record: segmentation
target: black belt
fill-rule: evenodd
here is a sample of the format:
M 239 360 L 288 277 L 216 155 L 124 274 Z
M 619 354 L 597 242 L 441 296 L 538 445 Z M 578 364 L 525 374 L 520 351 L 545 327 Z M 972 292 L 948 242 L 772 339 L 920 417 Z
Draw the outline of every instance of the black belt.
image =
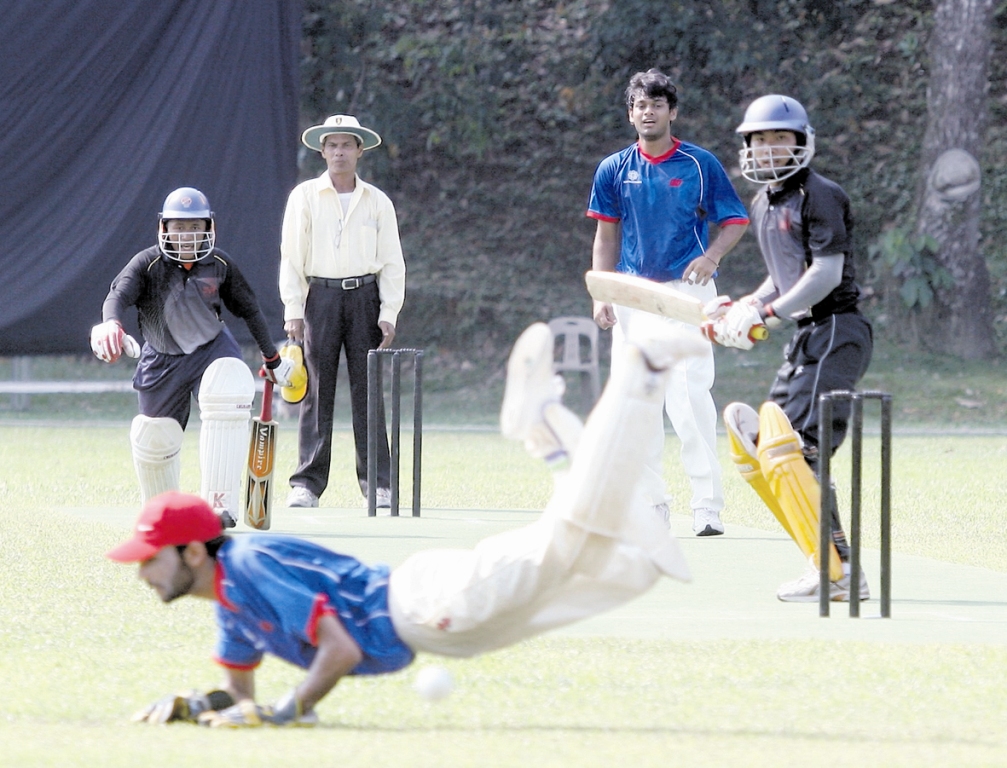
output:
M 369 274 L 360 277 L 336 278 L 308 277 L 308 282 L 312 284 L 320 284 L 326 287 L 333 288 L 339 288 L 343 290 L 354 290 L 362 286 L 376 281 L 376 274 Z

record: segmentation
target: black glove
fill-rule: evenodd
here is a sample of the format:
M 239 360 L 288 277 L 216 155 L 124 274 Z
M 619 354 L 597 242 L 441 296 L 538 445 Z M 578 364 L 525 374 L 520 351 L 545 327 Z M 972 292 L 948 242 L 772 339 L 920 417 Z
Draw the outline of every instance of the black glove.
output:
M 134 714 L 131 719 L 134 722 L 144 722 L 152 724 L 161 724 L 178 721 L 196 723 L 200 715 L 207 712 L 224 709 L 232 706 L 234 702 L 230 694 L 222 690 L 216 690 L 205 693 L 196 690 L 166 696 Z

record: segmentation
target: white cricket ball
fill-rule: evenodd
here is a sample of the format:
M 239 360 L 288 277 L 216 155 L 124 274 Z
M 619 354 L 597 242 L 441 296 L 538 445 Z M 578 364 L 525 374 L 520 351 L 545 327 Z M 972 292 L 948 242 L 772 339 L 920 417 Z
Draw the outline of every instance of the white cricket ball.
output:
M 454 685 L 451 673 L 443 667 L 435 666 L 427 666 L 420 670 L 414 681 L 414 688 L 423 699 L 432 702 L 440 701 L 445 698 L 452 692 Z

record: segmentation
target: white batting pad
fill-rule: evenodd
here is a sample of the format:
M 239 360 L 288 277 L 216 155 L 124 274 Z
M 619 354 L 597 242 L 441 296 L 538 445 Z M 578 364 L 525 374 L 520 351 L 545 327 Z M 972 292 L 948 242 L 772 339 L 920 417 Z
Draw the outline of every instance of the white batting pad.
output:
M 201 381 L 199 399 L 201 421 L 200 442 L 201 495 L 218 514 L 226 509 L 234 520 L 239 520 L 244 476 L 248 457 L 250 412 L 255 390 L 253 377 L 247 365 L 237 358 L 222 358 L 213 362 L 206 370 Z
M 133 460 L 139 482 L 142 502 L 146 502 L 150 498 L 166 491 L 180 490 L 180 454 L 183 438 L 183 431 L 178 422 L 171 418 L 152 418 L 139 414 L 133 419 L 130 432 Z

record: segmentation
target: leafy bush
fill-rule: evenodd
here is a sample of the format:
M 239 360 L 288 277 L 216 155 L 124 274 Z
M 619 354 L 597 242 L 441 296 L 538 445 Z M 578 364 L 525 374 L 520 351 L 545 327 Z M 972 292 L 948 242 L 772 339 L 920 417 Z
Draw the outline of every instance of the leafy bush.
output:
M 598 0 L 393 0 L 379 5 L 359 0 L 306 0 L 302 69 L 304 125 L 337 111 L 352 113 L 379 130 L 386 143 L 366 156 L 361 174 L 387 191 L 396 202 L 409 271 L 407 304 L 399 327 L 402 343 L 462 351 L 461 358 L 499 359 L 514 335 L 530 320 L 591 311 L 581 276 L 589 266 L 594 225 L 583 216 L 596 163 L 636 138 L 626 118 L 621 91 L 632 72 L 659 65 L 678 82 L 681 99 L 675 134 L 711 149 L 735 175 L 743 198 L 755 191 L 737 175 L 735 128 L 750 100 L 769 92 L 785 92 L 799 99 L 808 109 L 818 134 L 816 168 L 843 185 L 853 201 L 859 273 L 875 296 L 906 291 L 902 298 L 922 307 L 936 278 L 922 262 L 905 267 L 917 275 L 869 269 L 868 244 L 885 251 L 887 231 L 912 228 L 918 189 L 919 148 L 926 122 L 927 51 L 932 9 L 931 1 L 872 2 L 868 0 L 711 0 L 704 1 Z M 1007 205 L 1007 34 L 1003 9 L 997 12 L 991 76 L 989 147 L 984 162 L 983 240 L 1001 315 L 1007 317 L 1007 260 L 994 243 L 1004 242 Z M 733 293 L 753 288 L 763 273 L 753 238 L 745 238 L 726 263 L 719 287 Z M 301 167 L 305 177 L 323 168 L 308 152 Z

